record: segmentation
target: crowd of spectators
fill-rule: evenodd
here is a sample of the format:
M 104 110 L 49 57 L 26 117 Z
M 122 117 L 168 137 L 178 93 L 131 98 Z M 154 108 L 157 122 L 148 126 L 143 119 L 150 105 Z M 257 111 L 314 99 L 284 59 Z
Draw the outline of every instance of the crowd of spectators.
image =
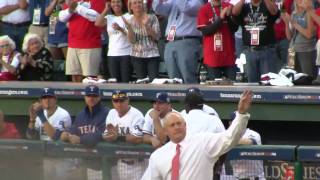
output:
M 240 53 L 244 53 L 246 59 L 245 74 L 249 82 L 259 82 L 262 74 L 272 72 L 276 73 L 288 64 L 287 60 L 289 47 L 293 47 L 295 52 L 295 60 L 290 66 L 299 73 L 304 73 L 313 79 L 315 84 L 320 82 L 319 69 L 319 57 L 317 51 L 317 41 L 319 18 L 318 2 L 301 0 L 223 0 L 194 0 L 190 1 L 152 0 L 145 1 L 141 0 L 81 0 L 1 0 L 0 5 L 0 25 L 2 37 L 0 39 L 1 73 L 5 73 L 3 80 L 38 80 L 45 81 L 52 80 L 53 67 L 52 62 L 57 59 L 65 59 L 65 74 L 70 75 L 73 82 L 80 82 L 86 77 L 112 78 L 119 82 L 128 82 L 134 79 L 143 79 L 148 77 L 151 81 L 159 76 L 159 70 L 163 61 L 169 78 L 180 78 L 185 83 L 198 83 L 199 66 L 204 65 L 208 72 L 207 79 L 212 80 L 224 77 L 231 80 L 235 80 L 238 69 L 235 63 Z M 161 47 L 164 42 L 166 47 Z

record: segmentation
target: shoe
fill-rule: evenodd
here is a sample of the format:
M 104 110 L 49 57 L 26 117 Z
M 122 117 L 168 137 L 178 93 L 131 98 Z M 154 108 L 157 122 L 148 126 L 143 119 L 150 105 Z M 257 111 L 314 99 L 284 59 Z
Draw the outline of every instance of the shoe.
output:
M 316 79 L 312 81 L 312 85 L 315 85 L 320 86 L 320 75 L 318 75 Z

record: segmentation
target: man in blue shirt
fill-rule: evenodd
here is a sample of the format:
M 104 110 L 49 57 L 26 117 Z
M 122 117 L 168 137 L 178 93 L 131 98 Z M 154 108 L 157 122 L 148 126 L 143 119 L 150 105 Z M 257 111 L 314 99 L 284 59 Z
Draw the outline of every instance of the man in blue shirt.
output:
M 75 120 L 70 129 L 70 130 L 62 132 L 60 138 L 62 141 L 69 142 L 72 144 L 82 144 L 89 147 L 95 146 L 98 142 L 102 141 L 102 134 L 105 129 L 105 120 L 108 113 L 109 109 L 102 105 L 101 102 L 100 91 L 98 87 L 94 85 L 88 85 L 85 89 L 85 95 L 84 100 L 85 98 L 86 107 L 76 116 Z
M 45 13 L 46 8 L 50 2 L 49 0 L 28 0 L 29 6 L 29 10 L 31 22 L 31 24 L 29 28 L 29 33 L 38 34 L 43 41 L 45 45 L 45 47 L 48 47 L 48 30 L 49 20 L 49 16 L 46 16 Z
M 165 35 L 168 42 L 165 47 L 164 58 L 166 65 L 167 71 L 170 78 L 182 78 L 185 83 L 197 83 L 197 79 L 196 74 L 198 61 L 200 54 L 200 40 L 201 36 L 200 32 L 196 28 L 198 11 L 201 6 L 204 2 L 203 0 L 153 0 L 153 8 L 156 13 L 163 16 L 168 16 L 168 23 L 166 29 Z

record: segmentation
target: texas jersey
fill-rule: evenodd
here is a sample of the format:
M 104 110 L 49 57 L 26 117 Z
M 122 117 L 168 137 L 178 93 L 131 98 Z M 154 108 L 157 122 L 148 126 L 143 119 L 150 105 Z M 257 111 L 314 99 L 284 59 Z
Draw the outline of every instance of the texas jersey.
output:
M 55 112 L 49 117 L 48 118 L 48 114 L 47 110 L 44 110 L 44 114 L 50 125 L 55 129 L 62 131 L 70 127 L 72 122 L 69 113 L 64 109 L 58 106 Z M 42 140 L 51 140 L 51 139 L 46 133 L 43 129 L 43 125 L 39 117 L 36 117 L 35 128 L 39 132 L 41 141 Z

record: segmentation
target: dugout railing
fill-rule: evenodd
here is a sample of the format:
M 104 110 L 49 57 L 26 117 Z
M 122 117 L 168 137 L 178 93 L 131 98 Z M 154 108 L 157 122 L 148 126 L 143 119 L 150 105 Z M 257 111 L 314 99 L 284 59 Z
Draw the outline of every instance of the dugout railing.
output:
M 96 146 L 92 148 L 87 148 L 81 145 L 72 145 L 61 142 L 52 142 L 28 140 L 22 140 L 2 139 L 0 142 L 0 178 L 5 180 L 26 179 L 41 180 L 45 179 L 43 175 L 44 168 L 43 163 L 43 158 L 58 158 L 56 159 L 74 158 L 94 161 L 100 163 L 101 173 L 101 177 L 95 177 L 91 179 L 111 180 L 115 160 L 119 158 L 132 158 L 147 159 L 154 149 L 150 146 L 146 145 L 132 145 L 121 143 L 111 144 L 113 143 L 100 143 Z M 251 146 L 239 146 L 231 150 L 227 155 L 226 164 L 233 165 L 228 162 L 235 160 L 254 161 L 263 162 L 263 168 L 264 178 L 269 180 L 287 180 L 291 179 L 300 180 L 319 179 L 320 175 L 320 146 L 301 146 L 269 145 Z M 244 177 L 237 177 L 229 172 L 225 172 L 230 179 L 241 179 Z M 255 179 L 251 177 L 243 179 Z M 227 166 L 224 170 L 228 171 Z M 251 167 L 253 170 L 255 167 Z

